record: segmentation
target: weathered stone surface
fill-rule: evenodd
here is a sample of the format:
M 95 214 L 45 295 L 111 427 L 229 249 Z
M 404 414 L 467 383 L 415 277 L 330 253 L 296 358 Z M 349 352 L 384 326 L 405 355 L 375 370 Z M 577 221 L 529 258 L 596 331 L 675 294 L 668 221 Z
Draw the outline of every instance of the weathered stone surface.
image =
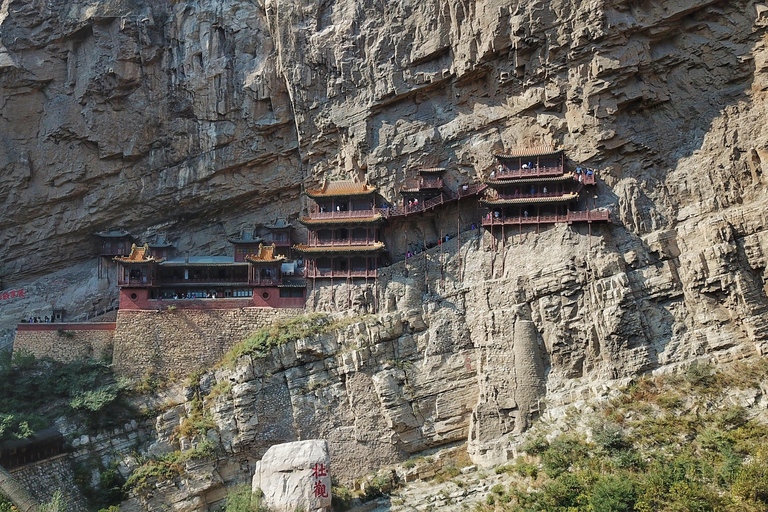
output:
M 427 447 L 470 439 L 469 450 L 478 462 L 499 460 L 509 452 L 508 438 L 537 416 L 647 371 L 668 371 L 703 356 L 722 361 L 768 352 L 766 189 L 768 60 L 765 4 L 751 0 L 591 1 L 470 2 L 406 1 L 379 5 L 370 0 L 231 2 L 213 0 L 89 2 L 66 0 L 49 3 L 8 0 L 0 11 L 0 190 L 0 276 L 6 289 L 25 289 L 25 297 L 2 302 L 0 322 L 7 335 L 20 317 L 47 314 L 54 303 L 77 313 L 109 305 L 114 298 L 113 267 L 98 280 L 91 232 L 119 223 L 141 237 L 164 229 L 184 252 L 225 253 L 224 235 L 281 213 L 295 220 L 302 208 L 299 189 L 328 177 L 349 176 L 375 183 L 390 201 L 414 165 L 446 165 L 451 184 L 482 179 L 497 149 L 551 142 L 564 146 L 570 164 L 599 167 L 599 185 L 591 203 L 610 209 L 612 221 L 608 226 L 564 226 L 467 234 L 458 259 L 453 242 L 425 255 L 420 245 L 467 226 L 480 218 L 475 203 L 398 223 L 383 234 L 393 260 L 414 249 L 418 257 L 382 270 L 378 283 L 310 287 L 308 309 L 379 314 L 373 322 L 360 322 L 336 334 L 279 347 L 268 357 L 204 379 L 231 382 L 233 392 L 210 400 L 222 447 L 232 456 L 255 461 L 271 444 L 309 437 L 324 437 L 347 480 Z M 150 362 L 152 337 L 135 351 Z M 190 363 L 204 364 L 208 359 L 188 354 Z M 164 328 L 141 328 L 152 336 Z
M 272 446 L 257 463 L 252 482 L 254 493 L 258 488 L 263 492 L 265 505 L 276 512 L 293 512 L 297 510 L 305 510 L 309 512 L 330 511 L 331 503 L 331 467 L 327 443 L 323 440 L 307 440 L 276 445 Z

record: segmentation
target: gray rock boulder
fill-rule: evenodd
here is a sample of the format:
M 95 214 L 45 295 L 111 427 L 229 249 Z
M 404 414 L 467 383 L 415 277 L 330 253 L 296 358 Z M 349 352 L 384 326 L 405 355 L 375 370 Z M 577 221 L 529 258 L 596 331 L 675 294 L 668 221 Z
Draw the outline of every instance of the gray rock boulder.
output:
M 293 512 L 297 510 L 305 510 L 309 512 L 330 511 L 331 503 L 331 482 L 328 445 L 326 440 L 307 440 L 275 445 L 268 449 L 261 461 L 257 462 L 252 484 L 253 490 L 260 489 L 264 495 L 264 506 L 275 512 Z

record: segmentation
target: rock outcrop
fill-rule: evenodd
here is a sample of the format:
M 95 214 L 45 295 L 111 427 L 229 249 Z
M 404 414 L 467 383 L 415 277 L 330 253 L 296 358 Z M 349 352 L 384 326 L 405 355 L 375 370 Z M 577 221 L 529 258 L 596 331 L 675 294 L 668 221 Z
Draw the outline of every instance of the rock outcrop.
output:
M 264 505 L 275 512 L 292 512 L 299 510 L 318 512 L 330 511 L 331 503 L 331 467 L 327 443 L 323 440 L 306 440 L 272 446 L 257 464 L 253 477 L 252 486 L 254 492 L 261 491 Z
M 5 212 L 0 222 L 0 274 L 5 288 L 25 289 L 24 297 L 2 302 L 0 325 L 8 333 L 20 316 L 58 304 L 76 312 L 108 304 L 115 283 L 97 277 L 92 232 L 117 224 L 140 236 L 166 230 L 182 251 L 225 252 L 225 235 L 248 223 L 273 219 L 278 212 L 294 220 L 302 209 L 301 186 L 340 176 L 369 180 L 392 200 L 412 165 L 446 165 L 451 184 L 480 180 L 492 163 L 493 150 L 550 142 L 562 145 L 572 164 L 598 167 L 600 180 L 593 203 L 610 209 L 612 224 L 602 227 L 559 226 L 507 231 L 492 244 L 488 233 L 468 233 L 457 258 L 456 245 L 389 267 L 376 285 L 311 287 L 309 309 L 379 313 L 375 322 L 361 320 L 341 332 L 285 345 L 260 361 L 244 358 L 233 372 L 221 370 L 205 378 L 231 384 L 231 391 L 207 398 L 219 428 L 214 440 L 246 467 L 273 443 L 324 437 L 344 479 L 428 448 L 469 439 L 475 461 L 503 461 L 515 448 L 509 439 L 539 415 L 652 370 L 665 371 L 701 358 L 723 361 L 768 352 L 768 249 L 764 163 L 768 155 L 768 133 L 763 123 L 768 109 L 767 7 L 758 1 L 674 0 L 666 2 L 539 0 L 529 2 L 359 1 L 119 1 L 111 2 L 6 0 L 0 8 L 0 193 Z M 402 223 L 386 242 L 395 261 L 405 239 L 425 239 L 478 220 L 481 214 L 467 207 Z

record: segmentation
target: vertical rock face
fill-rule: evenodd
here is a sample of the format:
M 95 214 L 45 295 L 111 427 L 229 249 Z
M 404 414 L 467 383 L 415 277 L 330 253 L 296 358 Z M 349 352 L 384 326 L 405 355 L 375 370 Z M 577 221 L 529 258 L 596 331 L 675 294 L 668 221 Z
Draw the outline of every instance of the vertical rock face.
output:
M 343 175 L 374 183 L 391 200 L 412 165 L 446 165 L 451 184 L 480 179 L 492 163 L 493 150 L 551 142 L 563 146 L 571 164 L 600 168 L 595 205 L 610 208 L 612 224 L 602 227 L 557 226 L 465 240 L 458 259 L 454 247 L 384 271 L 378 285 L 351 290 L 344 284 L 312 288 L 309 308 L 383 313 L 374 323 L 359 322 L 339 333 L 275 350 L 266 361 L 241 360 L 238 372 L 215 375 L 232 383 L 232 393 L 208 399 L 220 428 L 218 442 L 231 453 L 257 459 L 271 444 L 303 438 L 326 438 L 347 479 L 426 448 L 468 439 L 477 460 L 499 460 L 510 450 L 508 436 L 523 429 L 544 407 L 566 403 L 647 371 L 661 371 L 704 357 L 718 361 L 768 352 L 768 242 L 763 161 L 768 157 L 766 5 L 755 1 L 674 0 L 665 2 L 547 0 L 455 2 L 424 0 L 170 1 L 6 0 L 0 4 L 0 252 L 2 286 L 26 290 L 24 299 L 1 304 L 0 322 L 6 330 L 27 309 L 49 300 L 81 310 L 109 294 L 108 280 L 96 280 L 91 232 L 118 224 L 140 236 L 163 228 L 183 251 L 224 253 L 224 235 L 249 222 L 299 214 L 301 184 Z M 403 242 L 449 231 L 473 212 L 447 210 L 436 217 L 403 224 L 387 244 L 397 255 Z
M 264 497 L 264 505 L 276 512 L 293 512 L 297 510 L 304 510 L 309 512 L 330 511 L 331 503 L 331 486 L 330 463 L 327 443 L 323 440 L 307 440 L 275 445 L 267 451 L 261 461 L 257 463 L 252 483 L 253 491 L 261 490 Z

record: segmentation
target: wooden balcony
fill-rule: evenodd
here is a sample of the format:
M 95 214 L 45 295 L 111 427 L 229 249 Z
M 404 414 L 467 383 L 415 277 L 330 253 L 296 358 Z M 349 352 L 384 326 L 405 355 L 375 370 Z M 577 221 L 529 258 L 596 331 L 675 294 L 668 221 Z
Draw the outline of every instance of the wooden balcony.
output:
M 569 223 L 576 222 L 607 222 L 610 220 L 609 211 L 606 209 L 592 209 L 594 210 L 580 211 L 569 211 L 567 220 Z
M 500 171 L 494 167 L 492 179 L 508 179 L 531 178 L 538 178 L 560 176 L 564 173 L 564 168 L 560 165 L 552 167 L 542 166 L 529 169 L 510 169 L 505 167 Z
M 143 277 L 141 278 L 118 279 L 118 286 L 123 287 L 151 287 L 156 285 L 156 279 Z
M 425 177 L 427 176 L 414 179 L 407 179 L 402 189 L 405 192 L 417 192 L 423 190 L 443 189 L 444 183 L 443 178 L 433 177 Z
M 522 215 L 516 216 L 487 216 L 482 219 L 482 226 L 521 225 L 530 225 L 545 224 L 566 223 L 571 224 L 575 222 L 606 222 L 610 220 L 608 210 L 589 210 L 585 211 L 568 211 L 566 215 L 532 215 L 526 216 Z
M 282 278 L 278 277 L 270 277 L 260 278 L 251 279 L 248 284 L 252 286 L 277 286 L 282 284 Z
M 249 281 L 247 277 L 243 277 L 241 278 L 222 278 L 218 279 L 214 278 L 182 279 L 169 279 L 157 280 L 155 284 L 162 285 L 173 285 L 177 286 L 182 285 L 195 285 L 218 286 L 222 286 L 243 284 L 247 284 Z
M 308 268 L 305 273 L 305 277 L 310 278 L 373 278 L 377 277 L 377 270 L 348 270 L 316 269 L 310 269 Z
M 376 244 L 377 240 L 370 238 L 347 238 L 349 239 L 335 240 L 323 240 L 315 239 L 310 242 L 309 247 L 342 247 L 365 246 L 370 246 Z
M 374 216 L 378 213 L 377 209 L 354 210 L 322 212 L 317 209 L 310 211 L 309 218 L 313 220 L 348 219 L 368 218 Z
M 264 237 L 264 244 L 269 245 L 273 244 L 277 247 L 289 247 L 292 245 L 291 242 L 290 237 L 286 236 L 273 236 L 269 234 Z

